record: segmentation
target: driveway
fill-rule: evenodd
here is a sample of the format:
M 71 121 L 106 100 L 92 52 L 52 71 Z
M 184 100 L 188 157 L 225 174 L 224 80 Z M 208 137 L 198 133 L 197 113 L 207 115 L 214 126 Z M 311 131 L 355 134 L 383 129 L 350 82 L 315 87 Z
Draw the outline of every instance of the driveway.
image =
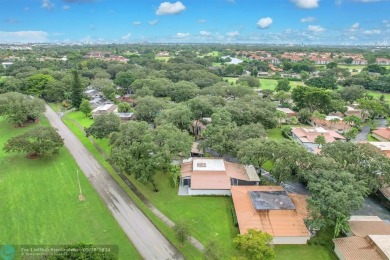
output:
M 64 140 L 65 145 L 70 152 L 81 169 L 92 185 L 99 194 L 125 233 L 144 259 L 185 259 L 178 251 L 158 230 L 141 211 L 117 183 L 105 169 L 97 162 L 93 156 L 84 146 L 79 140 L 67 127 L 61 120 L 57 114 L 47 105 L 45 114 L 52 126 L 56 128 Z
M 367 136 L 370 132 L 370 126 L 363 126 L 357 136 L 355 140 L 357 142 L 363 141 L 367 141 Z M 385 119 L 374 119 L 374 125 L 376 125 L 378 127 L 386 127 L 387 124 L 387 120 Z
M 358 134 L 355 140 L 356 142 L 365 141 L 367 140 L 367 136 L 370 132 L 370 126 L 363 126 L 361 129 L 361 130 Z

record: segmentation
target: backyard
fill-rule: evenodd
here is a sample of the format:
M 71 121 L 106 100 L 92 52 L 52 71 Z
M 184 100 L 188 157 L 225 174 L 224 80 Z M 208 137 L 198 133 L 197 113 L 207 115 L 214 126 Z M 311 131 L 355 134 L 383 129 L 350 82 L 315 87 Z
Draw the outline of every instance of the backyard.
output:
M 79 169 L 73 158 L 65 148 L 61 148 L 60 154 L 48 159 L 40 158 L 32 160 L 26 158 L 25 154 L 5 153 L 1 148 L 0 153 L 0 161 L 2 169 L 0 176 L 0 196 L 4 198 L 0 212 L 2 223 L 0 227 L 0 240 L 11 245 L 24 245 L 28 244 L 45 245 L 64 245 L 77 242 L 92 243 L 96 245 L 117 245 L 119 249 L 119 259 L 140 259 L 139 254 L 128 239 L 89 182 Z M 4 119 L 0 117 L 0 148 L 10 138 L 28 130 L 32 125 L 21 128 L 15 128 Z M 77 172 L 78 170 L 82 192 L 87 200 L 81 202 L 78 198 L 79 194 Z M 47 125 L 47 119 L 41 119 L 40 124 Z

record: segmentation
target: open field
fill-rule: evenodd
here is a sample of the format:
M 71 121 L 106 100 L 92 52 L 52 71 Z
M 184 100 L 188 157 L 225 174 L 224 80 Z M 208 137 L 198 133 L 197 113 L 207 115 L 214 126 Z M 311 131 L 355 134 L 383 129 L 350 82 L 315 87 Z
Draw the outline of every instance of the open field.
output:
M 60 154 L 50 159 L 39 158 L 34 160 L 28 159 L 22 154 L 6 154 L 0 149 L 0 161 L 2 169 L 0 173 L 0 197 L 5 198 L 0 209 L 0 218 L 2 222 L 0 228 L 0 241 L 13 245 L 33 244 L 42 245 L 63 245 L 78 242 L 92 243 L 98 245 L 118 245 L 120 259 L 140 259 L 139 255 L 119 226 L 89 182 L 79 169 L 74 160 L 66 149 L 62 147 Z M 11 137 L 26 131 L 32 125 L 22 128 L 15 128 L 9 124 L 2 118 L 0 118 L 0 148 Z M 77 175 L 78 169 L 83 194 L 86 200 L 81 203 L 78 198 L 79 193 Z M 42 120 L 42 124 L 48 124 L 46 120 Z
M 161 60 L 166 62 L 172 57 L 162 57 L 156 56 L 155 59 L 157 60 Z
M 273 79 L 270 79 L 260 78 L 260 85 L 261 85 L 260 89 L 268 89 L 273 90 L 276 88 L 277 84 L 277 80 Z M 228 81 L 229 83 L 236 84 L 238 77 L 223 77 L 223 79 Z M 299 85 L 303 85 L 305 84 L 301 81 L 290 81 L 291 89 Z

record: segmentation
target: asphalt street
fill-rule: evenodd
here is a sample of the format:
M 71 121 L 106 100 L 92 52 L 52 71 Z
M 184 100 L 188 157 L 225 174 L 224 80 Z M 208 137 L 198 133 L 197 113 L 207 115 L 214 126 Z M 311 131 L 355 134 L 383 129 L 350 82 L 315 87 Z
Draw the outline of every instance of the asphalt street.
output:
M 160 232 L 141 211 L 111 176 L 95 159 L 92 155 L 62 121 L 59 116 L 47 105 L 45 114 L 52 126 L 56 128 L 64 140 L 65 145 L 72 155 L 81 169 L 92 185 L 101 197 L 123 230 L 144 259 L 184 259 L 182 255 L 177 250 Z

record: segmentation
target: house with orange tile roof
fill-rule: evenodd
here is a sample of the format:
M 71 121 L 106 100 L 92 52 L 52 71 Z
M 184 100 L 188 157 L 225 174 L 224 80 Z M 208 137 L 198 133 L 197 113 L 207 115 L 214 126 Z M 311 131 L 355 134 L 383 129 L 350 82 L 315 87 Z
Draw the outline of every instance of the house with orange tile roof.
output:
M 333 239 L 335 246 L 334 250 L 339 259 L 354 260 L 367 260 L 365 259 L 375 260 L 390 259 L 390 224 L 388 224 L 376 216 L 352 216 L 348 222 L 351 231 L 348 237 L 345 237 Z
M 307 211 L 306 196 L 297 194 L 291 194 L 286 192 L 282 186 L 233 186 L 231 190 L 233 201 L 238 223 L 240 234 L 244 234 L 250 229 L 260 230 L 268 233 L 273 236 L 273 244 L 306 244 L 310 237 L 310 233 L 305 224 L 303 219 L 307 218 Z
M 254 166 L 246 166 L 236 163 L 229 162 L 219 158 L 190 158 L 189 160 L 181 164 L 179 195 L 231 195 L 231 187 L 238 185 L 259 185 L 260 180 Z
M 384 142 L 390 141 L 390 128 L 377 128 L 376 130 L 372 131 L 372 136 L 378 140 Z
M 344 122 L 342 117 L 336 116 L 326 116 L 324 119 L 313 117 L 310 119 L 310 123 L 312 126 L 325 128 L 323 129 L 328 130 L 333 130 L 338 132 L 341 133 L 345 132 L 351 129 L 351 127 L 348 123 Z
M 327 143 L 331 143 L 337 141 L 345 141 L 345 137 L 344 137 L 335 131 L 329 130 L 325 130 L 324 128 L 320 127 L 295 127 L 293 128 L 292 129 L 292 136 L 295 141 L 304 146 L 311 152 L 316 154 L 320 152 L 320 145 L 315 143 L 315 139 L 320 135 L 324 136 L 326 144 Z

